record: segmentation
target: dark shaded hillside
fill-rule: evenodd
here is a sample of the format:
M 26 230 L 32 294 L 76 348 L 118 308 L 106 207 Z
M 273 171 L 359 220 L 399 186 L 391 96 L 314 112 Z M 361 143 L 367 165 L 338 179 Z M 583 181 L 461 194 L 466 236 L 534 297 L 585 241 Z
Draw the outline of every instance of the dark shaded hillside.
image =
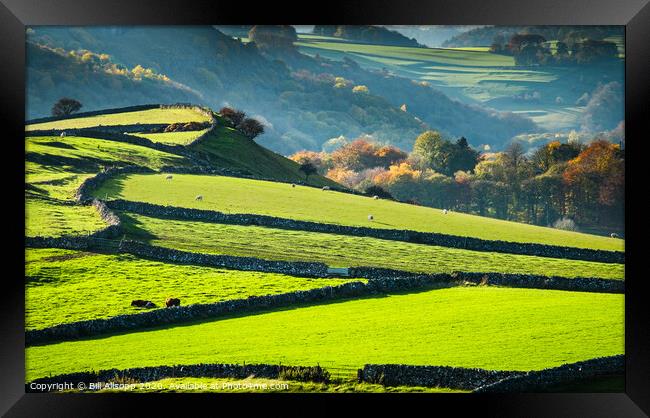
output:
M 135 104 L 151 103 L 200 102 L 201 98 L 196 92 L 175 83 L 165 81 L 161 79 L 144 77 L 137 79 L 126 75 L 109 73 L 92 62 L 81 62 L 63 51 L 57 51 L 27 42 L 27 98 L 26 119 L 43 116 L 49 116 L 53 103 L 63 96 L 71 96 L 82 102 L 84 111 L 98 110 L 107 107 L 129 106 Z
M 224 105 L 239 107 L 266 124 L 266 132 L 257 141 L 277 152 L 289 154 L 302 149 L 319 150 L 328 139 L 342 135 L 350 138 L 369 133 L 380 141 L 393 143 L 409 150 L 416 135 L 429 127 L 455 136 L 464 136 L 476 143 L 502 144 L 518 133 L 534 131 L 535 126 L 530 120 L 519 117 L 504 120 L 502 116 L 455 102 L 436 90 L 415 84 L 410 81 L 367 71 L 351 63 L 319 62 L 295 52 L 277 56 L 263 55 L 254 43 L 244 44 L 209 26 L 190 27 L 107 27 L 67 28 L 47 27 L 37 28 L 29 36 L 32 41 L 70 50 L 86 49 L 110 55 L 112 61 L 130 68 L 141 65 L 168 76 L 172 80 L 200 92 L 204 99 L 191 101 L 217 109 Z M 101 103 L 105 107 L 123 105 L 125 100 L 108 92 Z M 354 83 L 343 89 L 336 88 L 333 77 L 344 77 Z M 356 85 L 367 85 L 369 93 L 356 93 L 351 90 Z M 33 84 L 29 94 L 43 95 L 43 89 Z M 304 68 L 314 75 L 306 77 L 297 73 Z M 402 112 L 399 108 L 406 102 L 410 112 Z M 85 106 L 96 108 L 91 99 Z M 37 71 L 52 71 L 48 66 Z M 143 103 L 139 100 L 127 104 Z
M 403 119 L 407 121 L 420 120 L 422 127 L 428 126 L 449 136 L 464 136 L 474 144 L 485 143 L 497 148 L 508 142 L 510 138 L 522 132 L 534 132 L 538 127 L 529 119 L 512 113 L 492 111 L 451 99 L 440 91 L 405 78 L 382 72 L 364 70 L 352 60 L 338 61 L 327 60 L 321 57 L 313 58 L 306 55 L 284 49 L 267 51 L 273 58 L 282 60 L 301 76 L 316 83 L 332 85 L 334 76 L 344 78 L 352 85 L 363 85 L 369 87 L 369 92 L 385 99 L 392 108 L 390 112 L 391 118 Z M 389 137 L 391 143 L 407 150 L 411 149 L 414 138 L 409 130 L 395 133 L 397 137 Z M 336 98 L 336 89 L 329 89 L 328 94 Z M 399 110 L 402 105 L 406 105 L 407 112 Z M 370 110 L 364 107 L 365 113 Z
M 385 27 L 370 25 L 314 25 L 313 34 L 324 36 L 337 37 L 367 43 L 382 45 L 413 47 L 417 47 L 422 46 L 414 39 L 406 36 L 398 32 L 389 29 Z
M 495 37 L 501 35 L 506 40 L 518 33 L 528 33 L 541 35 L 548 40 L 559 40 L 566 41 L 572 38 L 581 38 L 581 37 L 600 40 L 610 36 L 623 36 L 623 30 L 621 26 L 559 26 L 541 25 L 539 26 L 489 26 L 477 28 L 456 35 L 443 43 L 442 47 L 457 47 L 490 46 L 493 42 Z

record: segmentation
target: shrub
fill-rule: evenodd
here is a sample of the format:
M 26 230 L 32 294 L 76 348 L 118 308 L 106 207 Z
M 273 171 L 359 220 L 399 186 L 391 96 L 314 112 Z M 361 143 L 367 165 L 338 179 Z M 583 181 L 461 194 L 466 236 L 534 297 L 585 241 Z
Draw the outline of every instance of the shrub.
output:
M 363 85 L 358 85 L 354 87 L 353 86 L 352 92 L 355 93 L 369 93 L 369 90 L 367 86 Z
M 380 198 L 393 199 L 393 196 L 387 191 L 383 188 L 379 186 L 375 185 L 373 185 L 365 189 L 365 194 L 371 196 L 379 196 Z
M 312 367 L 300 366 L 282 366 L 279 373 L 279 379 L 284 380 L 304 381 L 328 383 L 330 379 L 330 373 L 319 366 Z

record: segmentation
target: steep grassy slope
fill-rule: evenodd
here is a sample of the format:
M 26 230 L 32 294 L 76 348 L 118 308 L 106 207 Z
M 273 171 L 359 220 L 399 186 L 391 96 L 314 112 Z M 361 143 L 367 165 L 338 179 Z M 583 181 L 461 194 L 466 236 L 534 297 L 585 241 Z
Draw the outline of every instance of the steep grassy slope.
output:
M 167 297 L 179 297 L 183 306 L 201 303 L 211 303 L 227 300 L 282 293 L 337 285 L 353 280 L 341 279 L 318 279 L 302 278 L 271 273 L 247 272 L 196 266 L 169 264 L 140 259 L 130 255 L 107 255 L 56 249 L 27 249 L 26 254 L 26 329 L 38 329 L 62 323 L 110 317 L 123 314 L 143 312 L 129 305 L 133 299 L 150 300 L 162 308 Z
M 261 363 L 333 366 L 350 369 L 350 373 L 367 363 L 395 363 L 473 367 L 489 369 L 520 370 L 540 369 L 601 356 L 624 353 L 624 295 L 479 287 L 464 288 L 460 287 L 408 294 L 394 295 L 273 311 L 247 316 L 79 341 L 26 348 L 26 380 L 49 375 L 83 370 L 198 363 Z
M 232 128 L 224 126 L 221 121 L 216 129 L 204 140 L 199 143 L 191 145 L 190 149 L 197 152 L 218 167 L 231 168 L 238 171 L 242 171 L 247 174 L 287 182 L 291 181 L 298 182 L 305 182 L 305 176 L 299 170 L 299 164 L 267 149 Z M 309 176 L 309 184 L 320 186 L 324 185 L 342 187 L 333 181 L 318 175 Z
M 216 176 L 186 175 L 174 175 L 173 181 L 166 180 L 164 174 L 149 175 L 129 175 L 108 182 L 96 192 L 97 196 L 153 203 L 163 205 L 219 211 L 230 213 L 253 213 L 309 221 L 376 228 L 413 230 L 476 237 L 484 239 L 520 242 L 534 242 L 554 245 L 623 251 L 623 240 L 554 229 L 453 212 L 445 215 L 441 210 L 354 195 L 299 186 L 295 187 L 280 183 Z M 203 201 L 195 201 L 195 195 L 203 195 Z M 373 214 L 374 221 L 368 221 L 368 214 Z
M 452 248 L 408 243 L 361 237 L 255 227 L 160 219 L 140 215 L 120 213 L 128 238 L 148 241 L 156 245 L 194 252 L 256 257 L 272 260 L 297 261 L 319 261 L 335 267 L 370 266 L 429 273 L 461 271 L 480 272 L 524 273 L 570 277 L 590 277 L 624 279 L 624 265 L 485 252 L 471 251 Z

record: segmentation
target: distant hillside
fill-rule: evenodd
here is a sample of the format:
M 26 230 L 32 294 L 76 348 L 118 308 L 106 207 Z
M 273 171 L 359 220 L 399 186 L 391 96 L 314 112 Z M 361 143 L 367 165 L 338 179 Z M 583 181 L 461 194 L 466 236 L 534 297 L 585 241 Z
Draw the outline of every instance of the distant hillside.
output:
M 69 51 L 57 50 L 27 42 L 27 104 L 26 119 L 49 115 L 53 104 L 61 97 L 70 96 L 82 102 L 84 111 L 90 111 L 108 107 L 128 106 L 137 103 L 164 102 L 168 103 L 183 102 L 198 102 L 202 100 L 199 94 L 184 86 L 173 82 L 162 75 L 150 73 L 146 75 L 134 73 L 129 69 L 113 66 L 108 59 L 100 60 L 99 55 L 90 53 L 86 55 L 71 55 Z
M 415 39 L 419 43 L 431 47 L 440 47 L 444 42 L 457 35 L 468 31 L 477 28 L 477 26 L 454 25 L 385 25 L 389 29 L 398 32 L 407 37 Z
M 217 109 L 225 105 L 235 106 L 264 122 L 266 133 L 255 140 L 276 152 L 288 155 L 302 149 L 319 150 L 328 139 L 341 136 L 352 138 L 365 134 L 371 134 L 379 141 L 395 144 L 410 150 L 414 138 L 429 127 L 456 136 L 465 136 L 473 143 L 501 144 L 517 134 L 534 131 L 536 127 L 529 119 L 512 115 L 503 115 L 458 103 L 438 91 L 402 78 L 365 70 L 351 62 L 316 60 L 294 51 L 284 51 L 282 55 L 264 54 L 253 44 L 244 44 L 209 26 L 189 27 L 36 27 L 29 35 L 30 41 L 69 51 L 85 49 L 110 56 L 111 62 L 129 68 L 141 65 L 176 82 L 201 93 L 202 99 L 171 97 L 163 102 L 190 101 Z M 155 98 L 132 100 L 120 90 L 106 89 L 96 96 L 75 97 L 84 103 L 84 110 L 152 102 Z M 41 106 L 32 106 L 36 99 L 28 102 L 30 117 L 47 116 L 52 96 L 36 83 L 28 85 L 28 94 L 42 102 Z M 67 69 L 45 65 L 28 67 L 28 72 L 47 74 L 59 80 L 69 76 Z M 57 92 L 69 91 L 68 96 L 80 95 L 87 86 L 72 79 L 60 85 Z M 367 85 L 368 91 L 352 91 L 356 85 Z M 344 77 L 347 82 L 342 85 L 335 82 L 335 77 Z M 399 109 L 408 102 L 408 113 Z
M 489 26 L 477 28 L 468 31 L 454 36 L 443 43 L 442 47 L 457 47 L 490 46 L 493 42 L 495 37 L 500 36 L 507 40 L 515 34 L 522 33 L 538 34 L 549 40 L 557 40 L 566 41 L 570 39 L 588 38 L 601 40 L 607 37 L 614 36 L 623 36 L 623 30 L 621 26 L 557 26 L 542 25 L 538 26 Z
M 380 26 L 366 25 L 315 25 L 312 33 L 316 35 L 335 37 L 367 43 L 383 45 L 415 47 L 421 46 L 415 39 L 409 38 L 398 32 Z

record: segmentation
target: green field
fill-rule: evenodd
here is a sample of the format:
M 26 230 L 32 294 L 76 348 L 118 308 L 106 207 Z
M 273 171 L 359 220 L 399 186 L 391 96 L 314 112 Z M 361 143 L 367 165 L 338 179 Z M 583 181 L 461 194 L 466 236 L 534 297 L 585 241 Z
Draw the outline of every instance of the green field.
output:
M 383 199 L 377 200 L 361 196 L 300 186 L 294 188 L 287 184 L 219 176 L 184 175 L 174 174 L 172 181 L 166 180 L 166 174 L 144 175 L 133 174 L 106 182 L 95 194 L 100 197 L 117 198 L 172 206 L 220 211 L 227 213 L 251 213 L 325 223 L 391 229 L 405 229 L 475 237 L 490 240 L 499 240 L 519 242 L 534 242 L 554 245 L 622 251 L 624 240 L 579 233 L 453 212 L 445 215 L 439 209 L 400 203 Z M 197 195 L 203 195 L 203 201 L 194 200 Z M 373 222 L 366 219 L 370 213 L 374 216 Z
M 348 369 L 351 374 L 367 363 L 391 363 L 469 367 L 509 370 L 535 370 L 602 356 L 624 353 L 624 295 L 485 287 L 456 287 L 416 293 L 383 296 L 274 311 L 199 323 L 78 341 L 26 348 L 26 379 L 79 371 L 194 363 L 261 363 L 295 365 L 317 365 Z
M 38 236 L 57 237 L 64 235 L 82 235 L 95 232 L 106 227 L 105 223 L 99 216 L 95 208 L 91 206 L 77 206 L 66 204 L 59 202 L 36 198 L 30 198 L 26 200 L 25 213 L 25 236 L 30 237 Z
M 224 300 L 241 299 L 253 296 L 269 295 L 337 285 L 354 280 L 340 279 L 321 279 L 303 278 L 272 273 L 238 271 L 197 266 L 170 264 L 140 259 L 131 255 L 104 255 L 85 252 L 55 249 L 26 249 L 26 329 L 40 329 L 58 324 L 142 312 L 142 310 L 129 306 L 133 299 L 150 300 L 162 308 L 167 297 L 179 297 L 183 305 L 220 302 Z
M 163 132 L 165 133 L 135 133 L 134 135 L 148 139 L 154 142 L 172 145 L 187 145 L 206 132 L 207 132 L 207 129 L 203 130 L 195 131 Z
M 161 219 L 134 214 L 120 213 L 126 233 L 127 238 L 150 242 L 155 245 L 193 252 L 255 257 L 271 260 L 296 261 L 319 261 L 335 267 L 370 266 L 431 273 L 460 271 L 478 272 L 525 273 L 543 275 L 554 275 L 568 277 L 593 277 L 615 279 L 624 279 L 624 265 L 486 252 L 475 251 L 370 238 L 259 227 Z
M 69 200 L 73 199 L 75 191 L 85 179 L 96 174 L 104 168 L 111 166 L 139 165 L 153 169 L 157 169 L 165 165 L 185 165 L 189 163 L 183 157 L 136 145 L 125 143 L 92 138 L 68 136 L 64 138 L 51 136 L 49 137 L 27 137 L 26 142 L 26 182 L 32 186 L 32 193 L 40 196 L 62 200 Z
M 490 53 L 485 45 L 462 48 L 426 48 L 387 46 L 357 43 L 346 39 L 299 34 L 299 41 L 295 43 L 300 52 L 312 56 L 319 55 L 324 58 L 340 61 L 345 57 L 351 58 L 365 68 L 376 70 L 387 70 L 399 76 L 418 81 L 424 81 L 454 98 L 469 103 L 483 103 L 500 111 L 543 112 L 544 118 L 532 114 L 531 119 L 541 127 L 548 130 L 578 129 L 581 117 L 566 111 L 574 106 L 575 101 L 583 92 L 591 92 L 597 84 L 597 78 L 613 68 L 598 68 L 593 74 L 584 68 L 573 68 L 557 66 L 529 67 L 516 66 L 512 56 Z M 544 91 L 544 99 L 540 102 L 524 102 L 513 100 L 514 96 L 539 91 Z M 617 43 L 624 58 L 624 46 L 621 38 L 607 39 Z M 563 103 L 555 103 L 556 97 L 563 97 Z M 622 65 L 618 65 L 617 71 L 622 75 Z
M 463 393 L 468 391 L 440 388 L 433 388 L 413 386 L 399 386 L 393 387 L 367 383 L 358 383 L 351 379 L 344 381 L 332 381 L 328 383 L 319 383 L 250 377 L 243 379 L 213 378 L 168 378 L 140 384 L 136 383 L 126 389 L 104 389 L 99 392 L 108 393 L 124 392 L 149 393 L 173 393 L 177 392 L 188 393 L 303 393 L 348 393 L 352 392 L 359 393 Z
M 513 57 L 481 51 L 437 48 L 425 48 L 364 44 L 349 42 L 332 42 L 328 40 L 316 39 L 310 39 L 304 35 L 299 35 L 299 42 L 294 43 L 302 50 L 306 50 L 310 48 L 321 50 L 328 50 L 340 52 L 360 54 L 370 56 L 408 60 L 420 62 L 436 62 L 449 65 L 499 67 L 510 67 L 515 65 Z
M 69 136 L 62 138 L 55 136 L 46 136 L 44 137 L 27 137 L 26 144 L 27 161 L 33 161 L 45 166 L 58 166 L 73 172 L 82 171 L 96 173 L 104 166 L 115 165 L 139 165 L 155 169 L 159 168 L 165 165 L 184 165 L 188 163 L 184 157 L 154 149 L 128 143 L 92 138 Z M 27 172 L 29 182 L 30 172 Z
M 183 123 L 195 121 L 198 122 L 206 122 L 210 119 L 204 114 L 193 109 L 183 108 L 156 108 L 147 110 L 82 117 L 75 117 L 49 122 L 26 125 L 26 130 L 70 129 L 77 128 L 84 128 L 100 126 L 128 125 L 139 124 L 160 124 Z
M 444 388 L 394 387 L 355 383 L 356 369 L 368 363 L 392 363 L 470 367 L 507 370 L 535 370 L 624 352 L 624 295 L 468 285 L 313 303 L 229 315 L 216 319 L 142 329 L 26 348 L 26 380 L 58 374 L 101 369 L 206 363 L 320 365 L 332 372 L 333 382 L 325 384 L 259 379 L 170 378 L 155 382 L 163 388 L 144 391 L 175 391 L 171 386 L 181 384 L 289 384 L 279 392 L 454 392 Z M 26 137 L 26 236 L 55 236 L 92 233 L 106 226 L 92 206 L 74 205 L 74 193 L 83 181 L 108 167 L 138 165 L 158 171 L 164 166 L 192 166 L 201 163 L 247 175 L 279 180 L 283 183 L 221 176 L 175 174 L 167 181 L 167 173 L 125 175 L 105 183 L 94 195 L 101 199 L 122 199 L 179 207 L 264 215 L 341 225 L 434 232 L 487 239 L 623 251 L 624 240 L 527 225 L 406 204 L 320 189 L 337 183 L 314 174 L 308 182 L 318 188 L 288 184 L 305 181 L 298 164 L 268 150 L 224 124 L 218 115 L 218 124 L 203 141 L 188 146 L 188 157 L 121 142 L 81 137 Z M 25 262 L 26 330 L 36 330 L 61 324 L 144 312 L 129 305 L 133 299 L 151 300 L 160 307 L 168 297 L 178 297 L 184 306 L 335 286 L 360 279 L 321 279 L 151 261 L 127 254 L 101 254 L 83 251 L 27 248 Z M 183 251 L 253 257 L 271 260 L 323 262 L 332 267 L 370 266 L 429 273 L 461 271 L 517 273 L 624 280 L 624 265 L 483 252 L 362 237 L 203 222 L 168 220 L 119 211 L 125 238 Z M 390 65 L 414 68 L 419 60 L 430 66 L 471 68 L 462 77 L 481 77 L 479 67 L 492 72 L 488 59 L 502 59 L 480 51 L 427 50 L 409 51 L 387 48 L 382 59 L 393 61 Z M 188 109 L 156 109 L 147 111 L 71 119 L 31 126 L 27 129 L 68 128 L 86 126 L 204 121 L 203 115 Z M 204 131 L 138 135 L 156 142 L 185 145 Z M 532 71 L 525 74 L 504 72 L 493 77 L 496 84 L 525 76 L 531 80 L 544 76 Z M 621 382 L 612 379 L 596 383 L 606 389 Z M 349 43 L 313 39 L 339 46 Z M 210 393 L 242 389 L 207 389 Z M 442 73 L 444 68 L 428 69 Z
M 106 226 L 93 207 L 71 205 L 76 191 L 83 181 L 106 167 L 113 166 L 140 165 L 154 169 L 167 165 L 186 165 L 187 161 L 183 157 L 140 146 L 124 143 L 91 138 L 68 136 L 64 138 L 53 137 L 27 137 L 26 142 L 26 215 L 26 236 L 58 236 L 66 234 L 83 234 L 96 231 Z

